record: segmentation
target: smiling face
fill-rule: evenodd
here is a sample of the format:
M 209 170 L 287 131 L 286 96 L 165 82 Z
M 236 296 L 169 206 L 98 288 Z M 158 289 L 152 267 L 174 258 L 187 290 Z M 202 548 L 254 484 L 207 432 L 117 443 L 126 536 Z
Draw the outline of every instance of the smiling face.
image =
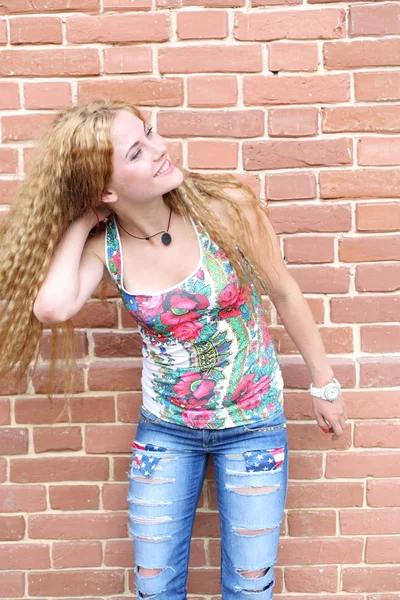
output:
M 115 116 L 111 131 L 111 138 L 114 147 L 113 172 L 109 185 L 108 201 L 117 201 L 126 204 L 140 203 L 159 198 L 181 184 L 183 180 L 183 174 L 170 161 L 165 140 L 155 132 L 144 122 L 127 110 L 119 110 Z M 103 198 L 107 203 L 107 195 Z

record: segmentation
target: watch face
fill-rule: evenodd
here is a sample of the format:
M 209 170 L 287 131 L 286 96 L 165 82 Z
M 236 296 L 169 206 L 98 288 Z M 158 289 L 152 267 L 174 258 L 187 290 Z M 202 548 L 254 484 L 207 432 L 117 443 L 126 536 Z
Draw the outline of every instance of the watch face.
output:
M 325 391 L 325 398 L 331 401 L 335 400 L 339 397 L 340 393 L 340 388 L 339 390 L 338 386 L 333 383 L 328 385 Z

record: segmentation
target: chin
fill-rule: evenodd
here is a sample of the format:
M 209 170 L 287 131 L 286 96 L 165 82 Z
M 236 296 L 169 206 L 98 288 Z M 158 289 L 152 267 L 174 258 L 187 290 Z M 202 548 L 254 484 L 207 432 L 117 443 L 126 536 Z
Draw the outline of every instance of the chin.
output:
M 175 189 L 180 185 L 181 185 L 184 179 L 183 173 L 181 171 L 178 167 L 175 167 L 173 172 L 168 176 L 167 175 L 165 182 L 165 186 L 166 188 L 164 194 Z M 167 180 L 167 176 L 168 178 L 168 182 Z

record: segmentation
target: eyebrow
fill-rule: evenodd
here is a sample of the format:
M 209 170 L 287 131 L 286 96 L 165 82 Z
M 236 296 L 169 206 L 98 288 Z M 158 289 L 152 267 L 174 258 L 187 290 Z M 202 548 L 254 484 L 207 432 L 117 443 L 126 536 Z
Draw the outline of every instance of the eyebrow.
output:
M 131 145 L 131 146 L 128 150 L 125 156 L 125 160 L 128 156 L 129 152 L 139 144 L 139 143 L 137 140 L 135 143 Z M 147 122 L 143 121 L 143 126 L 145 132 L 146 129 L 146 123 Z

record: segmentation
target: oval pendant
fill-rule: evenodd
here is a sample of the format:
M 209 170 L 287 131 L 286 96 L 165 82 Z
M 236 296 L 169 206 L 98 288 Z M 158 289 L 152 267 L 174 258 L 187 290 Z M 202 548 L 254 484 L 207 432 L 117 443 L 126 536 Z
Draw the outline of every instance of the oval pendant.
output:
M 171 243 L 172 239 L 170 234 L 167 232 L 166 232 L 162 235 L 161 239 L 162 243 L 167 246 Z

